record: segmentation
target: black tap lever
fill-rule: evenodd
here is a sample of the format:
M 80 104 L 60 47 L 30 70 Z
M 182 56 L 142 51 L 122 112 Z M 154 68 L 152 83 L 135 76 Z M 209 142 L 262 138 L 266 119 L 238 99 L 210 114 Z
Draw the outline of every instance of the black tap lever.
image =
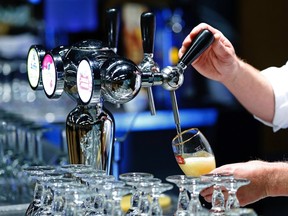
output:
M 153 59 L 154 42 L 155 32 L 155 24 L 156 22 L 154 14 L 151 12 L 145 12 L 141 14 L 141 18 L 140 22 L 141 26 L 142 44 L 144 53 L 144 57 L 142 61 L 139 66 L 143 74 L 147 73 L 151 73 L 152 77 L 154 73 L 158 73 L 160 70 L 158 65 Z M 146 88 L 147 87 L 148 98 L 150 110 L 151 115 L 155 115 L 156 113 L 155 105 L 151 85 L 152 87 L 152 82 L 151 80 L 150 84 L 148 80 Z
M 141 32 L 143 45 L 143 49 L 144 53 L 153 53 L 154 46 L 155 30 L 156 30 L 155 25 L 155 17 L 153 13 L 151 12 L 143 12 L 141 16 Z
M 190 46 L 180 59 L 177 66 L 178 66 L 184 69 L 185 71 L 186 67 L 196 60 L 212 43 L 214 40 L 214 35 L 209 30 L 205 29 L 206 30 L 202 30 L 192 42 Z
M 107 27 L 108 39 L 108 47 L 113 49 L 116 54 L 117 50 L 118 40 L 119 31 L 120 19 L 118 10 L 114 8 L 113 8 L 106 10 L 107 24 L 106 22 Z

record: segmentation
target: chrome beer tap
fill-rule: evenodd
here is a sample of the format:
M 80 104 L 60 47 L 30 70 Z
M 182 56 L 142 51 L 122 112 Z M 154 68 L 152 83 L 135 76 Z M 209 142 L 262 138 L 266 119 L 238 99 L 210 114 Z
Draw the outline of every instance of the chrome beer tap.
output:
M 135 98 L 142 87 L 148 88 L 148 92 L 151 114 L 156 114 L 151 86 L 161 85 L 166 90 L 170 91 L 174 116 L 177 132 L 181 132 L 179 114 L 175 92 L 182 84 L 184 80 L 184 71 L 188 65 L 196 59 L 204 50 L 210 46 L 214 38 L 211 32 L 207 30 L 202 31 L 194 41 L 176 66 L 168 66 L 160 70 L 157 64 L 153 59 L 154 36 L 155 30 L 155 18 L 153 14 L 149 12 L 141 14 L 141 25 L 144 55 L 142 62 L 138 66 L 130 60 L 116 54 L 116 50 L 118 35 L 118 26 L 119 18 L 117 10 L 107 10 L 108 24 L 108 43 L 96 40 L 85 40 L 68 47 L 58 47 L 49 52 L 45 51 L 41 46 L 31 46 L 27 59 L 27 65 L 28 79 L 31 87 L 35 90 L 41 89 L 42 85 L 48 98 L 59 98 L 64 91 L 67 94 L 77 103 L 76 107 L 69 113 L 66 119 L 66 133 L 70 163 L 83 163 L 92 166 L 97 169 L 106 170 L 107 174 L 110 173 L 115 133 L 115 124 L 113 116 L 102 104 L 106 101 L 117 105 L 126 103 Z
M 141 15 L 141 26 L 143 43 L 144 57 L 143 61 L 140 63 L 139 67 L 141 70 L 141 83 L 142 87 L 148 87 L 148 95 L 150 106 L 151 114 L 156 114 L 154 103 L 151 87 L 157 85 L 161 85 L 164 89 L 169 91 L 172 104 L 172 108 L 177 132 L 179 135 L 181 132 L 180 119 L 178 106 L 175 91 L 183 84 L 184 80 L 184 76 L 183 74 L 188 65 L 189 65 L 196 59 L 210 46 L 214 39 L 213 34 L 209 30 L 205 30 L 201 31 L 181 58 L 176 66 L 168 66 L 164 68 L 160 71 L 158 65 L 154 62 L 153 57 L 154 36 L 155 28 L 155 18 L 153 14 L 154 13 L 146 12 Z
M 40 46 L 33 45 L 29 50 L 27 60 L 27 66 L 28 78 L 30 85 L 34 90 L 38 90 L 43 87 L 47 97 L 52 99 L 60 97 L 63 91 L 71 97 L 77 104 L 75 108 L 69 113 L 66 119 L 66 133 L 70 163 L 81 163 L 91 165 L 95 168 L 105 170 L 110 174 L 112 152 L 114 140 L 115 129 L 113 116 L 103 105 L 104 100 L 116 103 L 122 103 L 131 97 L 128 92 L 121 91 L 121 83 L 126 86 L 133 85 L 119 79 L 113 80 L 115 74 L 122 73 L 119 67 L 126 71 L 130 70 L 133 73 L 138 71 L 137 65 L 132 62 L 121 57 L 115 53 L 117 41 L 117 35 L 115 26 L 118 26 L 118 16 L 114 10 L 108 10 L 107 15 L 110 19 L 113 23 L 108 26 L 109 46 L 104 42 L 96 40 L 84 40 L 63 49 L 56 48 L 48 52 Z M 97 69 L 91 76 L 87 76 L 86 71 L 81 72 L 83 64 L 79 64 L 84 58 L 93 59 L 93 65 Z M 90 98 L 83 97 L 83 92 L 93 89 L 93 93 Z M 102 76 L 108 78 L 102 83 L 101 78 Z M 115 100 L 115 94 L 120 94 L 122 95 Z M 137 90 L 134 89 L 132 94 L 136 95 Z M 134 74 L 124 73 L 129 76 Z M 104 92 L 102 85 L 106 87 Z M 80 71 L 78 74 L 78 65 Z M 141 80 L 139 78 L 132 80 Z
M 183 74 L 188 65 L 189 65 L 193 62 L 211 45 L 214 40 L 214 36 L 210 31 L 206 29 L 207 30 L 202 30 L 192 42 L 190 46 L 180 59 L 176 66 L 168 66 L 161 70 L 165 81 L 164 81 L 162 85 L 165 89 L 170 91 L 170 96 L 172 104 L 172 107 L 177 134 L 181 134 L 181 130 L 180 119 L 179 111 L 177 101 L 175 90 L 176 90 L 184 83 L 184 78 Z
M 152 89 L 153 82 L 154 78 L 154 74 L 160 73 L 160 69 L 157 63 L 154 61 L 153 56 L 154 45 L 155 31 L 156 26 L 155 22 L 155 17 L 153 13 L 149 12 L 145 12 L 141 14 L 141 18 L 140 22 L 141 26 L 142 44 L 143 45 L 144 57 L 140 64 L 138 65 L 141 71 L 142 75 L 142 87 L 144 87 L 143 83 L 147 89 L 149 105 L 151 115 L 155 115 L 156 113 L 155 105 L 154 100 Z M 146 76 L 142 74 L 148 73 L 152 75 L 150 76 Z M 143 79 L 144 77 L 148 78 L 148 79 L 144 81 Z

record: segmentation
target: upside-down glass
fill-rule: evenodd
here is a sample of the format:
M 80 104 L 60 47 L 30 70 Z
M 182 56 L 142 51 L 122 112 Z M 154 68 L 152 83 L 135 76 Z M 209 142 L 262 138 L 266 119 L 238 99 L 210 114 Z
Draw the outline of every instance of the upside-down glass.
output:
M 115 210 L 115 213 L 122 215 L 122 212 L 117 210 L 121 210 L 120 202 L 119 199 L 120 200 L 119 196 L 123 197 L 122 196 L 122 192 L 126 192 L 124 194 L 131 192 L 122 187 L 126 186 L 125 185 L 125 182 L 121 180 L 107 180 L 109 181 L 105 181 L 103 185 L 98 189 L 100 189 L 99 192 L 103 194 L 104 194 L 105 200 L 104 198 L 103 211 L 104 215 L 114 215 L 113 211 Z M 116 198 L 117 200 L 117 201 L 113 199 Z M 123 190 L 119 189 L 122 188 Z
M 30 194 L 27 194 L 28 198 L 31 195 L 32 200 L 27 209 L 25 215 L 30 215 L 40 207 L 41 201 L 41 196 L 43 188 L 43 186 L 40 182 L 40 178 L 46 173 L 49 173 L 55 171 L 55 167 L 49 166 L 29 166 L 31 167 L 24 168 L 23 171 L 25 180 L 27 183 L 27 188 L 26 192 Z M 32 196 L 30 190 L 34 192 Z
M 212 205 L 211 212 L 218 213 L 225 212 L 225 200 L 224 195 L 222 192 L 222 187 L 224 187 L 224 181 L 234 178 L 233 175 L 234 174 L 226 173 L 210 173 L 201 176 L 202 179 L 209 181 L 213 183 Z
M 119 178 L 127 183 L 129 180 L 130 182 L 132 181 L 136 183 L 137 182 L 144 179 L 149 179 L 153 178 L 153 175 L 149 173 L 139 172 L 127 172 L 129 173 L 124 173 L 119 175 Z M 140 195 L 141 195 L 139 190 L 137 190 L 136 186 L 132 185 L 134 188 L 135 189 L 131 196 L 130 207 L 127 212 L 126 215 L 134 215 L 132 216 L 139 214 L 139 209 Z
M 189 176 L 188 178 L 186 175 L 173 175 L 166 177 L 166 181 L 176 184 L 179 190 L 178 197 L 176 212 L 173 214 L 176 216 L 180 216 L 189 215 L 188 209 L 188 205 L 190 201 L 190 199 L 187 191 L 185 187 L 183 186 L 186 181 L 188 181 Z
M 188 176 L 198 177 L 204 174 L 208 174 L 211 170 L 215 169 L 216 165 L 214 154 L 210 145 L 208 141 L 198 128 L 192 128 L 182 132 L 174 137 L 172 141 L 172 146 L 175 157 L 178 164 L 183 172 Z
M 89 177 L 85 177 L 81 178 L 81 182 L 84 184 L 86 184 L 89 190 L 93 192 L 94 192 L 89 202 L 86 202 L 87 212 L 86 210 L 87 215 L 89 211 L 89 215 L 99 215 L 104 214 L 104 210 L 105 194 L 103 190 L 101 190 L 101 189 L 105 183 L 106 182 L 115 180 L 115 177 L 112 175 L 101 175 L 101 174 L 97 176 L 95 175 Z
M 69 187 L 65 190 L 64 195 L 65 202 L 64 205 L 62 215 L 68 216 L 85 215 L 86 210 L 86 206 L 85 204 L 88 198 L 89 200 L 94 193 L 94 192 L 89 190 L 89 188 L 87 186 L 79 184 L 78 186 L 76 185 L 72 187 Z
M 152 199 L 149 210 L 148 215 L 156 215 L 154 216 L 160 215 L 158 216 L 163 215 L 163 210 L 161 206 L 160 207 L 159 199 L 161 195 L 162 194 L 166 191 L 171 190 L 173 187 L 173 185 L 169 183 L 159 183 L 151 186 L 149 190 L 151 191 L 149 193 Z
M 122 186 L 117 186 L 112 188 L 111 195 L 112 193 L 113 206 L 112 215 L 115 216 L 121 216 L 125 215 L 125 214 L 122 209 L 121 204 L 122 199 L 125 195 L 133 193 L 133 187 L 126 185 Z
M 240 187 L 241 187 L 250 183 L 251 182 L 247 179 L 239 178 L 233 178 L 225 180 L 223 184 L 226 189 L 228 190 L 228 195 L 229 193 L 226 203 L 226 211 L 228 211 L 231 209 L 241 208 L 240 207 L 240 205 L 238 199 L 236 195 L 236 193 Z
M 150 207 L 151 207 L 149 197 L 149 193 L 151 189 L 153 186 L 158 184 L 161 183 L 161 179 L 157 178 L 152 178 L 150 179 L 143 179 L 139 181 L 135 182 L 129 182 L 131 181 L 125 182 L 129 185 L 130 185 L 134 186 L 140 193 L 139 202 L 139 208 L 138 206 L 141 215 L 145 215 L 148 214 Z
M 65 185 L 67 188 L 70 183 L 76 183 L 76 180 L 72 178 L 68 178 L 61 176 L 63 177 L 57 178 L 48 179 L 42 183 L 43 185 L 43 190 L 41 196 L 41 203 L 40 208 L 38 208 L 34 214 L 34 216 L 51 215 L 53 215 L 52 210 L 52 205 L 54 197 L 54 192 L 55 188 L 60 187 L 62 187 L 62 185 Z
M 85 186 L 77 182 L 71 182 L 67 184 L 62 184 L 52 185 L 51 190 L 52 188 L 53 194 L 53 199 L 51 205 L 51 215 L 56 216 L 61 216 L 63 215 L 66 201 L 66 191 L 70 189 L 70 190 L 74 188 L 76 190 L 80 187 L 85 187 Z
M 203 212 L 206 210 L 208 211 L 208 210 L 203 208 L 199 199 L 199 195 L 202 190 L 209 187 L 213 185 L 213 182 L 206 180 L 201 179 L 200 177 L 195 177 L 197 178 L 192 178 L 187 180 L 183 185 L 189 192 L 191 197 L 190 200 L 188 208 L 189 213 L 197 215 L 198 213 Z

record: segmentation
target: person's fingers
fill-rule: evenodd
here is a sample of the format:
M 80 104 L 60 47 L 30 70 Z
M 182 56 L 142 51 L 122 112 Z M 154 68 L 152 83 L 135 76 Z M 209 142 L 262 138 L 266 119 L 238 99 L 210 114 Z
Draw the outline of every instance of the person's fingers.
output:
M 182 42 L 182 46 L 179 51 L 179 58 L 181 58 L 184 53 L 190 45 L 192 41 L 202 30 L 206 29 L 210 30 L 213 34 L 217 33 L 218 31 L 209 25 L 205 23 L 201 23 L 191 30 L 191 31 Z
M 203 196 L 204 200 L 207 202 L 211 203 L 212 201 L 212 195 L 206 195 L 208 196 Z
M 201 191 L 201 195 L 204 196 L 205 196 L 209 195 L 213 193 L 213 186 L 206 188 Z

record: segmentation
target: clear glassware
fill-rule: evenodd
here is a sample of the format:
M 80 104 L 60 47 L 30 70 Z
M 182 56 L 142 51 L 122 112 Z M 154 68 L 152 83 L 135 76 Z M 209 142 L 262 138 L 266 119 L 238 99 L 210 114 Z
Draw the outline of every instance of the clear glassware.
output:
M 63 215 L 68 216 L 72 216 L 85 215 L 86 210 L 86 206 L 85 204 L 88 198 L 89 200 L 91 196 L 95 193 L 88 189 L 88 187 L 82 184 L 77 184 L 79 185 L 75 185 L 72 187 L 67 187 L 64 192 L 64 197 L 65 201 L 64 206 L 62 213 Z
M 65 175 L 68 176 L 76 178 L 78 177 L 74 176 L 78 173 L 89 172 L 95 171 L 95 170 L 91 165 L 79 164 L 64 164 L 66 165 L 61 165 L 58 169 L 63 172 L 67 174 Z
M 115 177 L 112 175 L 99 175 L 97 176 L 81 177 L 81 182 L 86 185 L 87 185 L 88 189 L 93 192 L 92 196 L 85 204 L 87 209 L 86 214 L 93 215 L 99 215 L 103 214 L 104 210 L 105 194 L 103 190 L 101 190 L 106 181 L 114 181 Z
M 51 212 L 53 216 L 62 216 L 64 210 L 66 198 L 65 199 L 65 194 L 68 188 L 72 189 L 73 188 L 75 187 L 76 189 L 80 187 L 82 187 L 84 186 L 76 182 L 70 182 L 67 184 L 55 184 L 51 186 L 51 188 L 53 192 L 53 199 L 51 205 Z
M 49 173 L 55 171 L 55 167 L 51 166 L 30 166 L 32 167 L 23 168 L 24 178 L 27 183 L 27 191 L 25 188 L 26 194 L 27 192 L 26 196 L 30 197 L 30 195 L 32 200 L 30 203 L 26 211 L 25 215 L 30 215 L 40 207 L 41 201 L 41 196 L 43 189 L 43 187 L 40 181 L 41 177 L 46 173 Z M 34 191 L 34 193 L 31 192 Z
M 116 188 L 125 186 L 125 182 L 121 180 L 107 180 L 109 181 L 105 181 L 103 185 L 99 189 L 99 193 L 104 194 L 105 199 L 104 200 L 103 207 L 103 211 L 104 215 L 115 215 L 113 214 L 113 210 L 115 206 L 115 204 L 113 198 L 113 189 Z M 119 190 L 118 192 L 120 192 Z
M 198 177 L 204 174 L 208 174 L 211 170 L 215 169 L 216 165 L 214 154 L 210 145 L 208 141 L 198 128 L 192 128 L 182 132 L 174 137 L 172 141 L 172 146 L 176 161 L 185 175 L 189 176 Z
M 72 173 L 72 177 L 74 178 L 81 183 L 84 179 L 88 179 L 90 178 L 97 177 L 101 176 L 99 177 L 106 175 L 106 171 L 102 170 L 90 169 L 83 169 L 85 170 L 74 172 L 76 173 Z
M 172 175 L 167 177 L 166 176 L 166 181 L 176 184 L 179 190 L 177 204 L 176 212 L 173 214 L 176 216 L 180 216 L 189 215 L 189 213 L 187 210 L 190 200 L 188 193 L 188 192 L 184 186 L 184 184 L 190 177 L 185 176 L 187 175 Z
M 66 165 L 62 165 L 58 168 L 61 170 L 68 173 L 73 173 L 71 174 L 78 172 L 82 172 L 84 170 L 88 171 L 89 170 L 95 170 L 91 165 L 79 164 L 64 164 Z
M 231 209 L 241 208 L 240 207 L 240 205 L 238 199 L 236 195 L 237 190 L 241 187 L 246 185 L 250 183 L 251 182 L 247 179 L 241 178 L 230 178 L 232 179 L 228 179 L 223 182 L 224 187 L 228 190 L 228 195 L 229 193 L 226 203 L 226 211 L 228 211 Z
M 239 208 L 235 209 L 231 209 L 225 212 L 225 216 L 257 216 L 257 214 L 253 209 L 249 208 Z
M 72 178 L 61 177 L 59 178 L 52 178 L 52 179 L 48 177 L 48 179 L 42 183 L 43 187 L 43 190 L 41 196 L 41 201 L 40 208 L 37 209 L 33 215 L 36 216 L 48 215 L 52 215 L 52 204 L 54 197 L 54 192 L 55 188 L 60 187 L 64 184 L 67 188 L 70 183 L 76 183 L 76 180 Z
M 125 181 L 127 184 L 128 180 L 130 182 L 137 182 L 144 179 L 150 179 L 154 177 L 153 174 L 142 172 L 127 172 L 129 173 L 124 173 L 119 175 L 119 179 Z M 134 191 L 132 194 L 130 202 L 130 206 L 127 212 L 126 213 L 127 216 L 129 215 L 131 216 L 138 215 L 139 213 L 139 208 L 140 196 L 141 194 L 139 190 L 137 190 L 136 186 L 132 185 L 133 189 L 134 187 Z
M 115 216 L 124 216 L 125 214 L 122 209 L 121 204 L 122 197 L 128 194 L 134 193 L 132 192 L 134 191 L 133 187 L 126 185 L 122 186 L 116 186 L 112 188 L 112 198 L 113 202 L 112 215 Z
M 44 165 L 43 156 L 43 149 L 42 138 L 44 134 L 44 132 L 48 131 L 49 129 L 41 125 L 34 124 L 27 126 L 27 142 L 28 140 L 27 150 L 28 156 L 32 162 L 30 163 L 37 165 Z
M 209 181 L 213 183 L 213 188 L 212 201 L 212 205 L 211 212 L 218 213 L 225 212 L 225 199 L 224 195 L 222 191 L 222 187 L 224 187 L 224 181 L 230 179 L 234 178 L 233 175 L 234 174 L 226 173 L 211 173 L 200 176 L 204 180 L 205 180 Z
M 138 209 L 139 213 L 137 214 L 146 215 L 147 215 L 151 206 L 150 204 L 149 193 L 150 191 L 153 186 L 158 184 L 161 183 L 161 179 L 157 178 L 150 178 L 148 179 L 141 179 L 137 181 L 126 181 L 126 184 L 133 186 L 139 193 L 140 196 L 139 197 Z
M 196 215 L 200 212 L 202 212 L 206 210 L 203 208 L 199 199 L 199 195 L 202 190 L 209 187 L 213 185 L 213 182 L 212 182 L 208 180 L 201 179 L 200 177 L 196 178 L 191 178 L 186 181 L 183 185 L 189 192 L 190 194 L 190 200 L 188 208 L 189 213 L 191 214 L 191 213 Z
M 148 215 L 155 216 L 162 216 L 163 214 L 163 210 L 161 206 L 160 207 L 159 199 L 162 194 L 167 191 L 173 189 L 173 185 L 169 183 L 156 183 L 158 184 L 154 184 L 149 188 L 150 192 L 149 193 L 152 199 L 150 206 L 150 208 L 148 212 Z

